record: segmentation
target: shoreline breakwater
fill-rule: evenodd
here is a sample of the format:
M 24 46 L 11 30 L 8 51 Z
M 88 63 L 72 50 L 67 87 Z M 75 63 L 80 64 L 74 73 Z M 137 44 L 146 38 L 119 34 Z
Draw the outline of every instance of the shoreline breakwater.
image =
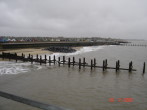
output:
M 53 46 L 63 46 L 72 47 L 87 46 L 92 46 L 107 45 L 120 45 L 120 43 L 116 42 L 33 42 L 29 43 L 25 42 L 27 43 L 1 43 L 1 49 L 11 49 L 26 48 L 33 48 L 31 47 L 35 48 L 39 48 Z
M 71 47 L 66 47 L 54 46 L 50 46 L 50 47 L 43 49 L 46 50 L 54 52 L 57 52 L 70 53 L 76 52 L 76 49 L 72 49 Z

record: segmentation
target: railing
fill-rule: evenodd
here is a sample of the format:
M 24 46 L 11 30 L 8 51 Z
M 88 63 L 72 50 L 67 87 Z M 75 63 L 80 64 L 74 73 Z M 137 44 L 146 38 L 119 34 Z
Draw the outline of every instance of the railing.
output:
M 72 110 L 70 109 L 65 109 L 65 108 L 52 105 L 46 104 L 36 101 L 25 98 L 18 96 L 14 95 L 4 92 L 0 91 L 0 96 L 5 98 L 10 99 L 14 101 L 15 101 L 25 104 L 38 108 L 45 110 Z

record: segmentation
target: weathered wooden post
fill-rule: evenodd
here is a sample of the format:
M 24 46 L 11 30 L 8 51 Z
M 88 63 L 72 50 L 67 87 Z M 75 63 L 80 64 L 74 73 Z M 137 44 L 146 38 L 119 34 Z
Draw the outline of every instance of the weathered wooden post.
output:
M 129 73 L 131 70 L 131 63 L 129 61 Z
M 30 60 L 30 53 L 28 57 Z
M 40 56 L 40 66 L 42 63 L 42 56 Z
M 96 66 L 96 59 L 94 57 L 94 69 Z
M 144 61 L 143 68 L 143 75 L 145 72 L 145 63 Z
M 15 53 L 15 59 L 17 63 L 17 53 Z
M 58 64 L 60 67 L 60 57 L 58 57 Z
M 108 63 L 107 62 L 107 58 L 105 61 L 105 69 L 107 69 Z
M 38 53 L 36 56 L 37 62 L 39 60 Z
M 24 54 L 22 52 L 22 58 Z
M 131 60 L 131 72 L 133 68 L 133 62 Z
M 65 63 L 65 56 L 63 56 L 63 66 Z
M 132 60 L 129 64 L 129 72 L 131 72 L 133 67 L 133 65 Z
M 55 60 L 56 62 L 55 54 L 54 56 L 54 60 L 53 58 L 54 64 L 55 66 Z
M 93 67 L 93 60 L 91 58 L 91 71 Z
M 51 56 L 49 56 L 49 65 L 51 65 Z
M 120 61 L 118 59 L 118 70 L 120 70 Z
M 68 66 L 70 69 L 70 56 L 68 59 Z
M 85 60 L 85 56 L 83 59 L 83 66 L 84 68 L 86 63 Z
M 118 61 L 116 61 L 116 69 L 115 67 L 117 73 L 118 69 Z
M 45 57 L 45 63 L 46 65 L 47 58 L 46 54 Z
M 105 69 L 105 61 L 103 59 L 103 72 Z
M 75 57 L 73 57 L 73 67 L 75 63 Z
M 79 69 L 81 69 L 81 58 L 79 58 Z
M 116 61 L 116 73 L 120 68 L 120 61 L 118 61 L 120 60 Z

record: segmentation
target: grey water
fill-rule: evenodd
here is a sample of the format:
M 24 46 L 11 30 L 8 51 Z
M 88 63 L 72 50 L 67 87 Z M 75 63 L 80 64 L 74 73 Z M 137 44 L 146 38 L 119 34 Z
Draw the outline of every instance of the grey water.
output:
M 131 46 L 105 46 L 98 49 L 93 49 L 98 47 L 92 47 L 92 48 L 92 51 L 79 52 L 76 54 L 67 55 L 66 58 L 74 56 L 77 62 L 79 57 L 80 58 L 86 57 L 86 62 L 90 64 L 90 59 L 96 58 L 98 66 L 102 66 L 102 61 L 107 58 L 108 62 L 108 66 L 115 67 L 116 60 L 120 60 L 120 66 L 124 68 L 129 68 L 129 62 L 132 61 L 133 63 L 133 68 L 137 70 L 130 73 L 124 70 L 117 71 L 108 69 L 104 71 L 100 68 L 96 68 L 91 71 L 89 67 L 82 68 L 79 71 L 78 66 L 71 66 L 69 69 L 67 65 L 62 66 L 54 65 L 50 66 L 46 65 L 42 65 L 40 68 L 38 63 L 35 67 L 30 64 L 26 67 L 27 66 L 21 66 L 23 71 L 23 67 L 25 67 L 26 72 L 21 72 L 17 74 L 0 74 L 0 91 L 4 91 L 13 94 L 27 98 L 45 103 L 60 106 L 74 110 L 147 110 L 147 69 L 144 75 L 142 73 L 143 67 L 143 63 L 146 62 L 147 64 L 147 47 Z M 0 110 L 40 110 L 36 108 L 16 102 L 0 97 Z M 122 100 L 120 102 L 120 98 L 124 99 L 127 98 L 134 99 L 130 102 L 126 102 Z M 134 43 L 147 44 L 147 41 L 139 41 Z M 11 61 L 12 65 L 16 65 L 16 63 Z M 110 101 L 110 97 L 114 99 L 114 101 Z M 89 47 L 85 49 L 91 49 L 91 47 Z M 28 71 L 27 70 L 28 68 L 32 68 Z M 37 69 L 39 67 L 40 69 Z

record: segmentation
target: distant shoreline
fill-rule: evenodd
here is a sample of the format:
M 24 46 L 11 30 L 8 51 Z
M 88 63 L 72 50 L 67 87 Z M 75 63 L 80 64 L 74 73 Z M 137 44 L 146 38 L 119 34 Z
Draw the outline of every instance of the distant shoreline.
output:
M 107 42 L 39 42 L 25 43 L 2 43 L 1 45 L 1 49 L 17 49 L 22 48 L 20 49 L 25 48 L 43 48 L 51 46 L 66 46 L 73 47 L 88 46 L 92 46 L 107 45 L 118 45 L 121 43 L 115 42 L 109 42 L 105 41 Z
M 12 53 L 17 53 L 19 55 L 23 54 L 22 53 L 26 55 L 30 55 L 29 54 L 33 55 L 40 54 L 38 55 L 45 54 L 51 54 L 56 53 L 51 51 L 45 50 L 43 49 L 45 48 L 28 48 L 26 49 L 10 49 L 0 50 L 0 53 L 4 52 L 9 53 L 9 52 Z M 72 47 L 73 49 L 78 50 L 82 48 L 83 47 Z

